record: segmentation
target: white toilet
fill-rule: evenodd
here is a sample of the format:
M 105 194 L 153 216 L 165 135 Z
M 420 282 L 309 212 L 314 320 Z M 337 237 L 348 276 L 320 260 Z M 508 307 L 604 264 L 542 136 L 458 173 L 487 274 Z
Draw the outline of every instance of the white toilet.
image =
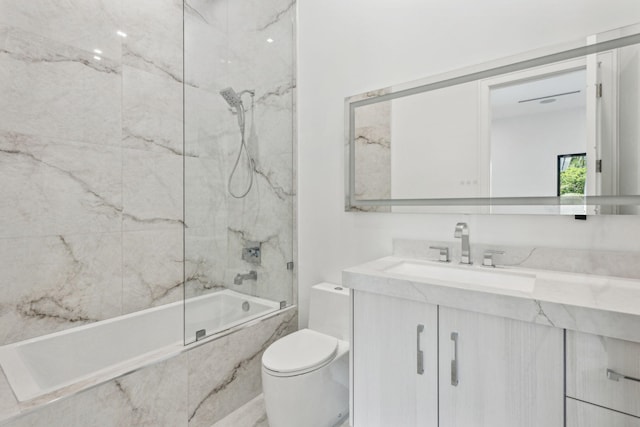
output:
M 330 283 L 321 283 L 312 287 L 310 299 L 309 328 L 300 330 L 278 340 L 269 346 L 262 356 L 262 379 L 265 404 L 270 427 L 332 427 L 344 421 L 348 415 L 349 347 L 348 339 L 349 333 L 350 302 L 348 289 Z

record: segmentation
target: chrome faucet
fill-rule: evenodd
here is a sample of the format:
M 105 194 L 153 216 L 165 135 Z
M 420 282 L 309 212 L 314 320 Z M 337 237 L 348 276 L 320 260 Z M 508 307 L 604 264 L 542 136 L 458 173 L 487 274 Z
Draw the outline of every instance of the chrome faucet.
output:
M 469 229 L 466 223 L 457 223 L 454 235 L 455 238 L 461 238 L 461 255 L 460 264 L 472 264 L 470 252 L 469 233 Z
M 234 284 L 236 285 L 240 285 L 242 284 L 244 280 L 257 280 L 257 273 L 255 270 L 251 270 L 249 273 L 245 274 L 237 274 L 235 278 L 234 279 Z

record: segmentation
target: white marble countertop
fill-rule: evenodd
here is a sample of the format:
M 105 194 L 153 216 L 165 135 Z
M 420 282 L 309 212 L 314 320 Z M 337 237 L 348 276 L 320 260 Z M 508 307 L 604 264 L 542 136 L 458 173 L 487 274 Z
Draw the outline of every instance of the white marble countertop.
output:
M 413 276 L 385 271 L 391 267 L 407 261 L 438 266 L 437 262 L 393 256 L 389 256 L 343 270 L 343 285 L 358 291 L 365 291 L 500 316 L 552 326 L 640 342 L 640 280 L 628 278 L 515 267 L 495 268 L 488 271 L 512 273 L 518 275 L 536 275 L 535 286 L 531 292 L 505 288 L 493 288 L 464 283 Z M 485 267 L 473 267 L 444 264 L 445 268 L 465 268 L 476 269 L 481 272 Z

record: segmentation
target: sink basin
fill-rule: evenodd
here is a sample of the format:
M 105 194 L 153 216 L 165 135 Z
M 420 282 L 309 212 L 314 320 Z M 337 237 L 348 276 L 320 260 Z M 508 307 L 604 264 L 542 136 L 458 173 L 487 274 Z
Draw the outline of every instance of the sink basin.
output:
M 433 280 L 448 282 L 453 284 L 457 283 L 467 285 L 473 287 L 490 288 L 521 292 L 526 293 L 532 293 L 534 289 L 536 279 L 535 275 L 504 270 L 477 266 L 456 265 L 427 263 L 412 261 L 405 261 L 387 268 L 384 271 L 388 273 L 414 277 L 424 281 Z

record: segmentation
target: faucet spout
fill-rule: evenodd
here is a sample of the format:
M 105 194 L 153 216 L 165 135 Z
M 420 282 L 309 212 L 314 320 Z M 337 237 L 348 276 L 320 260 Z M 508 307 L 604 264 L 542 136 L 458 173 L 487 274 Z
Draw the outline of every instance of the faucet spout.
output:
M 466 223 L 461 222 L 456 224 L 454 236 L 456 238 L 461 238 L 461 255 L 460 264 L 472 264 L 470 253 L 469 233 L 469 229 Z
M 257 273 L 255 270 L 251 270 L 249 273 L 245 274 L 237 274 L 234 279 L 234 284 L 236 285 L 240 285 L 242 284 L 244 280 L 257 280 Z

